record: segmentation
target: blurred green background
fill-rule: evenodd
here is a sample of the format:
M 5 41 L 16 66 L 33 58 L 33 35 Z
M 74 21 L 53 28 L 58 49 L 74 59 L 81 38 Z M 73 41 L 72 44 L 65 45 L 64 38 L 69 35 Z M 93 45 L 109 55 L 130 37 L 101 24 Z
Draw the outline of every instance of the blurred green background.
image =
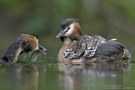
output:
M 60 24 L 63 19 L 68 18 L 79 18 L 80 20 L 81 27 L 84 34 L 95 35 L 99 34 L 108 39 L 115 38 L 117 38 L 119 42 L 120 42 L 125 45 L 125 47 L 129 49 L 132 55 L 132 57 L 134 57 L 135 51 L 135 39 L 134 41 L 135 35 L 135 0 L 0 0 L 0 42 L 0 56 L 3 56 L 7 48 L 11 43 L 15 41 L 16 37 L 23 33 L 23 32 L 31 34 L 37 34 L 39 38 L 40 42 L 40 44 L 46 47 L 47 49 L 47 55 L 43 58 L 47 58 L 49 60 L 56 60 L 57 55 L 62 43 L 61 41 L 55 38 L 55 37 L 58 33 L 60 30 Z

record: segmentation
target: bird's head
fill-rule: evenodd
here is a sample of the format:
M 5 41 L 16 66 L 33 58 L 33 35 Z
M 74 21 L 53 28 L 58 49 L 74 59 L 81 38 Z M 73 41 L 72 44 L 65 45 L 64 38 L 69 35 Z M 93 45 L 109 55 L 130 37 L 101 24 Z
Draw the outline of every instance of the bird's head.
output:
M 80 28 L 81 30 L 79 23 L 79 19 L 71 18 L 70 19 L 66 19 L 62 21 L 61 26 L 61 30 L 57 36 L 56 37 L 56 38 L 60 38 L 62 40 L 66 37 L 70 38 L 71 40 L 78 39 L 81 35 L 81 33 Z
M 44 46 L 39 45 L 39 41 L 37 35 L 29 34 L 21 34 L 19 38 L 20 39 L 23 41 L 22 46 L 23 52 L 37 51 L 38 51 L 43 54 L 46 54 L 46 48 L 42 47 Z

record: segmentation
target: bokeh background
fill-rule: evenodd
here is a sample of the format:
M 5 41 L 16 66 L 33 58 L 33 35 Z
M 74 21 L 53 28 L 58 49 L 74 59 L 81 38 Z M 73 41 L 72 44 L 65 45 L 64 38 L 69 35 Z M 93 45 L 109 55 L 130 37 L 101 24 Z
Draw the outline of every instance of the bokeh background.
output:
M 115 38 L 119 39 L 117 40 L 126 46 L 125 47 L 129 49 L 132 55 L 132 60 L 134 60 L 135 50 L 135 0 L 0 0 L 0 56 L 3 56 L 8 46 L 13 42 L 14 42 L 17 36 L 24 32 L 25 33 L 34 34 L 38 35 L 40 42 L 40 44 L 46 47 L 48 51 L 47 50 L 47 54 L 44 58 L 48 60 L 53 60 L 55 61 L 59 50 L 62 44 L 63 43 L 59 40 L 54 37 L 59 33 L 60 29 L 60 24 L 63 19 L 68 18 L 79 18 L 80 20 L 81 27 L 84 34 L 95 35 L 101 35 L 108 39 Z

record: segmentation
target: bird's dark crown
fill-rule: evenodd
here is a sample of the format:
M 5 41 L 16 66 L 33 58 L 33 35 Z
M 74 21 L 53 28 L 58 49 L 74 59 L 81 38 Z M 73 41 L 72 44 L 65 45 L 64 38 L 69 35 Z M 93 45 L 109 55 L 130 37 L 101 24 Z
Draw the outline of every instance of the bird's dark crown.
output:
M 61 24 L 61 30 L 64 30 L 66 27 L 75 22 L 79 22 L 79 19 L 75 18 L 68 18 L 64 20 L 63 20 Z

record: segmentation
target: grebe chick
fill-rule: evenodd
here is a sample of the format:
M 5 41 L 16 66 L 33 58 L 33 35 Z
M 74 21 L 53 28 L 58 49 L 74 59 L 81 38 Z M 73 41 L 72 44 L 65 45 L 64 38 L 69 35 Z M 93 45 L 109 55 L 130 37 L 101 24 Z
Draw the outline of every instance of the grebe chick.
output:
M 130 54 L 129 54 L 128 50 L 125 49 L 123 45 L 116 41 L 116 39 L 107 40 L 101 36 L 96 36 L 82 35 L 81 28 L 79 22 L 79 20 L 77 19 L 71 18 L 73 19 L 66 19 L 62 21 L 61 25 L 61 29 L 60 33 L 56 36 L 56 38 L 60 38 L 63 41 L 69 39 L 70 39 L 71 42 L 67 45 L 69 45 L 69 47 L 61 51 L 61 49 L 58 56 L 58 57 L 63 56 L 64 56 L 66 59 L 71 60 L 76 59 L 83 58 L 83 60 L 91 59 L 92 58 L 96 58 L 96 60 L 103 58 L 103 59 L 107 59 L 108 61 L 112 61 L 116 59 L 120 59 L 120 60 L 124 59 L 128 59 L 130 58 Z M 63 55 L 61 54 L 60 56 L 60 52 L 61 52 L 63 52 Z
M 5 56 L 2 57 L 2 60 L 10 64 L 16 63 L 18 59 L 19 56 L 23 53 L 27 53 L 31 51 L 32 51 L 31 60 L 31 61 L 35 61 L 35 60 L 38 56 L 39 53 L 45 54 L 47 53 L 45 53 L 46 51 L 46 50 L 43 46 L 39 45 L 39 42 L 37 36 L 33 35 L 26 34 L 22 34 L 18 37 L 17 37 L 16 41 L 9 46 L 6 52 Z
M 79 40 L 74 40 L 71 44 L 71 48 L 66 50 L 64 53 L 65 58 L 76 59 L 74 58 L 79 58 L 80 56 L 87 57 L 87 58 L 90 57 L 94 56 L 98 47 L 99 46 L 103 43 L 105 43 L 106 39 L 102 38 L 104 37 L 98 36 L 92 36 L 84 35 L 80 37 Z

